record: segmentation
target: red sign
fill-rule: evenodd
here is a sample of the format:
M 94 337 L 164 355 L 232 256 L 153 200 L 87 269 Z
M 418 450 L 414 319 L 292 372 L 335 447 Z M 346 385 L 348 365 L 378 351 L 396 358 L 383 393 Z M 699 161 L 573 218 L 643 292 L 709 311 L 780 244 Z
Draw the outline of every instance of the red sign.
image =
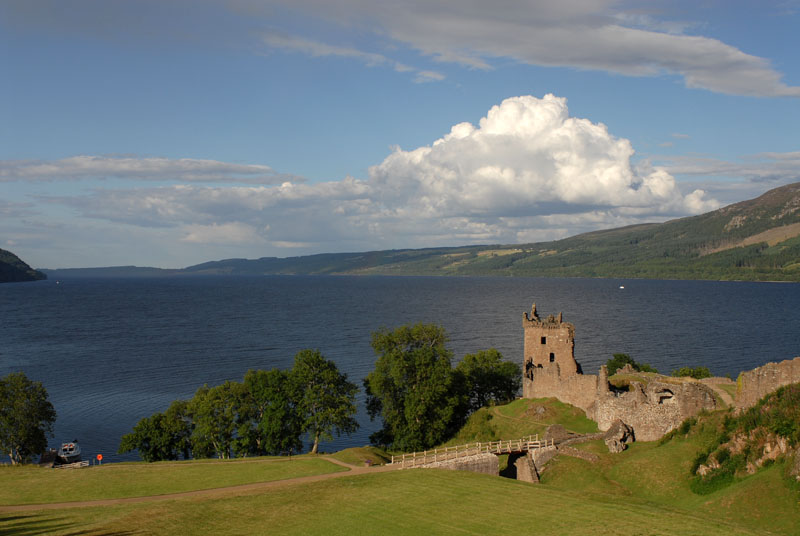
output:
M 103 457 L 103 455 L 98 453 L 96 457 L 98 461 L 102 461 Z

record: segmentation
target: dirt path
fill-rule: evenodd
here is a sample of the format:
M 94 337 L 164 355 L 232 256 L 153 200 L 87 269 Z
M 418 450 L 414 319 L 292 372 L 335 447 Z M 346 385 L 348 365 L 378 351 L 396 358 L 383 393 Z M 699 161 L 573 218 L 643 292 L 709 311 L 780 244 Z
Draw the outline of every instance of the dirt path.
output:
M 265 482 L 261 482 L 224 487 L 157 495 L 133 497 L 57 503 L 17 505 L 11 506 L 0 506 L 0 514 L 19 512 L 91 507 L 139 503 L 192 497 L 215 496 L 228 496 L 278 488 L 341 477 L 386 472 L 395 470 L 399 467 L 386 466 L 363 467 L 345 463 L 328 456 L 319 457 L 334 464 L 349 469 L 347 471 L 300 477 Z
M 712 383 L 700 382 L 713 390 L 720 398 L 727 407 L 734 407 L 734 400 L 729 393 L 718 385 Z

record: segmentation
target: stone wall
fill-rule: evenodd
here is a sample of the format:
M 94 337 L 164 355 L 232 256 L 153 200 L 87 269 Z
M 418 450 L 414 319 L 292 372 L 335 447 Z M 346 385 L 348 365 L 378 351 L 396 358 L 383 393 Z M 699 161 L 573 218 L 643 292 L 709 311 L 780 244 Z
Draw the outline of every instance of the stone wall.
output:
M 540 398 L 553 397 L 584 410 L 588 417 L 596 421 L 600 430 L 607 431 L 618 418 L 632 428 L 636 439 L 648 441 L 657 439 L 678 426 L 683 420 L 704 410 L 716 410 L 716 400 L 711 388 L 697 382 L 673 380 L 663 376 L 649 377 L 644 375 L 639 382 L 633 381 L 629 392 L 610 391 L 605 366 L 601 367 L 599 375 L 584 375 L 574 356 L 574 325 L 563 321 L 561 313 L 556 317 L 552 315 L 543 320 L 538 316 L 535 303 L 530 313 L 524 313 L 523 398 Z M 795 371 L 800 375 L 800 360 Z
M 759 399 L 785 385 L 800 382 L 800 357 L 776 363 L 770 363 L 747 372 L 741 373 L 737 381 L 737 391 L 735 399 L 735 406 L 740 409 L 748 408 L 756 403 Z
M 520 481 L 532 483 L 539 483 L 539 474 L 529 452 L 525 455 L 517 457 L 514 462 L 516 473 L 516 479 Z
M 632 428 L 636 440 L 645 441 L 656 440 L 678 426 L 687 418 L 697 414 L 701 411 L 718 409 L 712 389 L 698 382 L 682 382 L 666 381 L 665 376 L 663 381 L 649 379 L 648 383 L 632 381 L 628 392 L 615 392 L 598 388 L 597 398 L 593 406 L 587 412 L 587 416 L 597 422 L 599 430 L 608 430 L 617 418 Z
M 436 468 L 471 472 L 499 476 L 499 461 L 497 455 L 485 453 L 461 458 L 427 464 L 419 467 L 426 468 Z
M 563 375 L 560 370 L 560 364 L 555 363 L 540 367 L 536 367 L 529 371 L 531 379 L 523 385 L 523 397 L 528 398 L 540 398 L 555 397 L 563 402 L 571 404 L 586 411 L 591 407 L 595 400 L 598 378 L 597 376 L 579 374 Z
M 570 376 L 578 373 L 580 369 L 574 358 L 574 325 L 563 321 L 561 313 L 557 316 L 550 315 L 542 321 L 538 314 L 534 303 L 530 313 L 523 313 L 524 340 L 523 379 L 523 391 L 533 380 L 533 374 L 535 369 L 546 367 L 554 367 L 561 376 Z

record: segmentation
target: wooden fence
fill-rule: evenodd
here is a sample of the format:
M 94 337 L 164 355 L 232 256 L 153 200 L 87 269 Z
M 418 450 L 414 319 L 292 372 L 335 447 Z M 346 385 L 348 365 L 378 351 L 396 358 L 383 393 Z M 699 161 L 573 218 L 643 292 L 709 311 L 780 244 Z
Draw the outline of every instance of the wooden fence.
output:
M 553 440 L 539 440 L 538 435 L 532 435 L 520 439 L 470 443 L 462 445 L 451 446 L 393 456 L 390 464 L 398 464 L 402 468 L 412 468 L 438 462 L 442 462 L 482 454 L 493 454 L 497 455 L 527 451 L 554 445 Z

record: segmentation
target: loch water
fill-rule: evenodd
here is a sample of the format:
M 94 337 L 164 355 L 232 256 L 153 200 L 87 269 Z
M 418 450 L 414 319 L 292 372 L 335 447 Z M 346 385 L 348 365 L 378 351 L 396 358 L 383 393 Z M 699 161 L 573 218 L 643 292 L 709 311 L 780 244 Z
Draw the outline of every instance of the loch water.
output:
M 420 322 L 441 324 L 447 329 L 455 361 L 467 353 L 495 347 L 509 360 L 522 362 L 522 315 L 536 302 L 540 314 L 564 312 L 564 319 L 576 325 L 576 356 L 585 373 L 592 374 L 614 353 L 623 352 L 666 373 L 681 366 L 708 366 L 714 374 L 735 376 L 743 370 L 800 355 L 800 284 L 600 279 L 298 276 L 228 277 L 220 276 L 141 279 L 77 279 L 0 285 L 0 376 L 17 371 L 43 383 L 58 414 L 52 446 L 78 438 L 86 458 L 101 453 L 105 462 L 137 459 L 136 454 L 116 455 L 119 440 L 141 418 L 165 409 L 174 399 L 189 398 L 200 385 L 241 379 L 248 369 L 290 368 L 296 351 L 317 347 L 357 384 L 373 369 L 375 356 L 370 346 L 370 334 L 378 328 Z M 369 435 L 380 426 L 368 419 L 360 392 L 358 419 L 362 426 L 356 434 L 322 444 L 326 451 L 367 444 Z

